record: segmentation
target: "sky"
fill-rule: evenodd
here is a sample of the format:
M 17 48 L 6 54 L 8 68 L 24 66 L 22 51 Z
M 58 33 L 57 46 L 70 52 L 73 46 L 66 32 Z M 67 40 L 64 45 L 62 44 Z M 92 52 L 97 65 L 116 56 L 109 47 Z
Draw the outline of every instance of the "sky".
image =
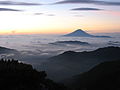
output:
M 0 0 L 0 34 L 62 34 L 66 33 L 71 32 L 77 29 L 82 29 L 90 33 L 113 33 L 120 32 L 120 0 Z

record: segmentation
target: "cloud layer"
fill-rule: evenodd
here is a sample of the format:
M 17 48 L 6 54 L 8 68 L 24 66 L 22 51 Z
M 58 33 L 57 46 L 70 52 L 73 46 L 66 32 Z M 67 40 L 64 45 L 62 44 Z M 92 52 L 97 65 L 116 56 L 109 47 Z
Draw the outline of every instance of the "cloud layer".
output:
M 92 8 L 75 8 L 70 10 L 77 11 L 99 11 L 104 9 Z
M 0 11 L 23 11 L 21 10 L 16 9 L 4 8 L 0 8 Z
M 29 6 L 36 5 L 40 5 L 42 4 L 36 3 L 25 2 L 21 2 L 9 1 L 0 1 L 0 5 L 18 5 Z
M 69 4 L 67 3 L 76 4 L 90 4 L 103 5 L 107 5 L 120 6 L 120 2 L 116 2 L 112 1 L 114 2 L 106 1 L 102 1 L 98 0 L 100 1 L 94 0 L 64 0 L 59 2 L 53 3 L 56 4 Z

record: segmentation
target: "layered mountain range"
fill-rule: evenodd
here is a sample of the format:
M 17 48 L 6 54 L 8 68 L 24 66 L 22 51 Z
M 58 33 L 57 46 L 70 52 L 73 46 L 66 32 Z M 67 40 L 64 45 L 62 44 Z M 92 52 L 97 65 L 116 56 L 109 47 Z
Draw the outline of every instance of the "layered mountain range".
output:
M 106 47 L 104 48 L 100 48 L 96 50 L 92 51 L 76 52 L 72 51 L 68 51 L 56 56 L 52 57 L 47 60 L 47 62 L 45 62 L 41 65 L 41 69 L 42 68 L 46 71 L 47 71 L 49 77 L 57 81 L 59 81 L 70 77 L 81 73 L 84 72 L 85 72 L 89 70 L 96 65 L 102 62 L 116 60 L 120 59 L 120 48 L 118 47 Z

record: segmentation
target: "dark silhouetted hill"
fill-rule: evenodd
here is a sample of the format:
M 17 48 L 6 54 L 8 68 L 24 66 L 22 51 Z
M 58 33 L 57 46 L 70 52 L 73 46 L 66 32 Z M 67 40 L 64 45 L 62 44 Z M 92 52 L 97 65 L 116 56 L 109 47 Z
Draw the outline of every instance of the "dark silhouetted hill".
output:
M 118 41 L 110 41 L 106 44 L 113 46 L 120 46 L 120 42 Z
M 49 44 L 58 45 L 64 45 L 68 44 L 73 45 L 90 45 L 90 44 L 86 42 L 76 41 L 56 41 L 58 42 L 51 43 Z
M 5 47 L 1 47 L 0 45 L 0 54 L 9 53 L 18 53 L 18 51 L 14 49 L 10 49 Z
M 65 79 L 77 74 L 87 71 L 96 65 L 102 62 L 107 61 L 117 60 L 120 59 L 120 48 L 118 47 L 107 47 L 103 48 L 100 48 L 96 50 L 92 51 L 88 51 L 87 53 L 87 51 L 81 52 L 68 51 L 61 54 L 57 56 L 52 57 L 47 60 L 49 61 L 42 64 L 44 65 L 41 65 L 41 68 L 45 70 L 46 71 L 47 71 L 49 77 L 53 78 L 54 80 L 59 81 L 63 79 Z M 54 77 L 57 76 L 59 77 Z
M 32 66 L 28 64 L 20 63 L 18 61 L 14 60 L 7 60 L 1 59 L 0 62 L 0 90 L 67 90 L 62 84 L 58 84 L 49 79 L 46 78 L 47 74 L 43 71 L 38 71 L 34 69 L 33 68 Z
M 74 88 L 74 90 L 84 90 L 82 89 L 89 90 L 119 90 L 120 88 L 120 60 L 116 61 L 105 62 L 100 64 L 96 66 L 87 72 L 84 73 L 73 77 L 65 82 L 64 83 L 68 86 L 72 88 Z
M 104 38 L 110 38 L 110 36 L 97 36 L 89 34 L 84 31 L 80 29 L 76 30 L 73 32 L 65 35 L 63 36 L 67 36 L 71 37 L 69 36 L 76 37 L 91 37 Z

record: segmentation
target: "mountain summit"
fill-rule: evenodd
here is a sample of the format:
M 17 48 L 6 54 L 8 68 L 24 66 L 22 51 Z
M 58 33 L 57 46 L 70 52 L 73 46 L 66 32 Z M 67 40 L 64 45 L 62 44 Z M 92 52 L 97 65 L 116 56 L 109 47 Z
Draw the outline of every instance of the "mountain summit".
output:
M 85 37 L 89 37 L 93 36 L 80 29 L 78 29 L 73 32 L 65 35 L 63 36 L 76 36 Z
M 77 37 L 97 37 L 106 38 L 110 38 L 110 36 L 98 36 L 92 35 L 87 33 L 81 29 L 78 29 L 73 32 L 65 35 L 63 36 L 67 36 L 72 37 L 70 36 Z

